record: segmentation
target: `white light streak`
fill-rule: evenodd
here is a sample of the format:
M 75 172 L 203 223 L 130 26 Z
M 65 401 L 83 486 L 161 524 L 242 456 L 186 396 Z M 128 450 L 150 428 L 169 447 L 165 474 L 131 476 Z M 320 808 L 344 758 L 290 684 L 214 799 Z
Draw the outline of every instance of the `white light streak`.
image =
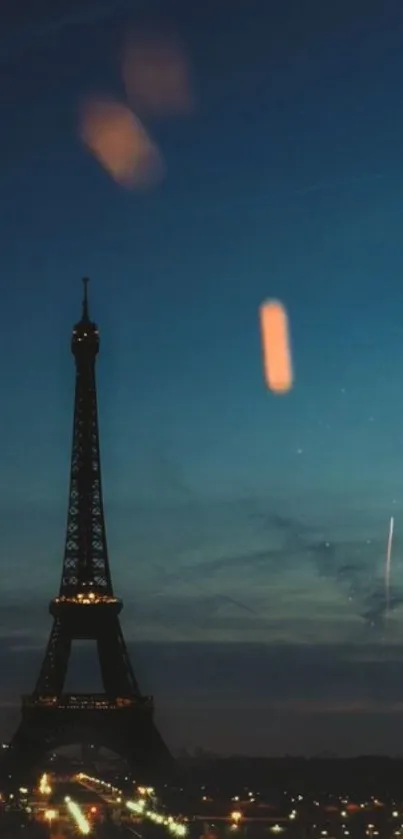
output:
M 392 548 L 393 543 L 394 523 L 394 519 L 393 515 L 390 519 L 389 532 L 388 537 L 386 558 L 385 569 L 385 590 L 386 612 L 388 615 L 390 606 L 390 582 L 391 570 Z
M 86 835 L 90 834 L 91 830 L 89 823 L 83 814 L 79 806 L 74 802 L 69 799 L 67 796 L 65 799 L 66 806 L 76 825 L 79 831 L 82 835 Z

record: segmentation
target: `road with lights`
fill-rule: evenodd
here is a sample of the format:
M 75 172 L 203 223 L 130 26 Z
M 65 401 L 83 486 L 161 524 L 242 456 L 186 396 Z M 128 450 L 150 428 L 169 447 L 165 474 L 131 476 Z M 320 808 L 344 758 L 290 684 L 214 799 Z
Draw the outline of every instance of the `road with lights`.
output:
M 104 803 L 95 792 L 89 792 L 73 779 L 60 779 L 44 774 L 39 781 L 38 787 L 31 796 L 31 806 L 36 821 L 48 826 L 50 835 L 60 832 L 86 836 L 92 835 L 96 836 L 100 834 L 99 828 L 108 816 L 106 807 Z
M 81 772 L 66 779 L 59 779 L 45 775 L 40 779 L 33 807 L 37 819 L 47 824 L 51 833 L 69 832 L 86 836 L 103 837 L 107 839 L 127 839 L 134 836 L 139 839 L 186 839 L 190 827 L 193 823 L 192 835 L 200 835 L 200 830 L 206 830 L 207 823 L 223 824 L 224 829 L 242 833 L 241 827 L 252 822 L 262 823 L 274 834 L 284 832 L 286 825 L 296 818 L 296 809 L 286 816 L 247 815 L 236 807 L 225 815 L 217 811 L 209 816 L 207 808 L 205 813 L 186 818 L 169 813 L 158 798 L 153 788 L 134 784 L 125 792 L 104 779 Z M 202 801 L 207 804 L 210 799 L 203 795 Z M 240 803 L 237 796 L 232 799 L 235 805 Z
M 403 837 L 403 801 L 399 796 L 377 797 L 372 794 L 367 798 L 323 791 L 319 794 L 276 789 L 272 798 L 262 788 L 228 784 L 225 792 L 220 785 L 222 779 L 206 786 L 209 776 L 187 785 L 163 784 L 157 790 L 131 782 L 127 776 L 113 782 L 73 770 L 62 778 L 54 769 L 53 773 L 44 774 L 31 789 L 23 787 L 0 794 L 0 839 L 54 839 L 62 837 L 92 836 L 96 839 L 179 839 L 224 839 L 230 835 L 235 839 L 266 839 L 277 836 L 292 839 L 307 835 L 314 839 L 360 839 L 382 837 Z
M 82 787 L 95 793 L 105 801 L 109 808 L 117 808 L 120 813 L 120 823 L 126 823 L 134 820 L 158 826 L 173 837 L 181 839 L 187 835 L 188 831 L 187 824 L 183 821 L 165 811 L 159 804 L 152 787 L 136 786 L 133 790 L 133 797 L 124 797 L 122 791 L 101 779 L 92 777 L 84 773 L 80 773 L 74 778 Z
M 92 777 L 83 773 L 67 778 L 62 779 L 45 774 L 39 779 L 38 785 L 30 799 L 30 807 L 36 822 L 47 827 L 50 837 L 62 833 L 67 836 L 74 835 L 128 839 L 134 836 L 138 839 L 148 839 L 151 826 L 159 828 L 158 832 L 179 839 L 187 835 L 187 825 L 166 812 L 159 806 L 152 787 L 133 787 L 133 796 L 124 796 L 122 791 L 101 779 Z

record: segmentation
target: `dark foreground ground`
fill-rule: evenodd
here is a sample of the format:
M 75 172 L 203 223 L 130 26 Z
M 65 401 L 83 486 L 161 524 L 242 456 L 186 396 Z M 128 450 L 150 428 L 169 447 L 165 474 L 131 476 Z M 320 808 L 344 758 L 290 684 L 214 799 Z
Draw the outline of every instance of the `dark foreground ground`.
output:
M 352 759 L 322 758 L 235 758 L 206 760 L 202 762 L 182 764 L 187 785 L 199 788 L 203 785 L 219 788 L 224 793 L 231 793 L 238 786 L 268 791 L 287 790 L 303 794 L 317 794 L 330 792 L 336 795 L 345 795 L 363 797 L 370 795 L 400 797 L 402 793 L 403 758 L 391 758 L 371 756 L 363 756 Z

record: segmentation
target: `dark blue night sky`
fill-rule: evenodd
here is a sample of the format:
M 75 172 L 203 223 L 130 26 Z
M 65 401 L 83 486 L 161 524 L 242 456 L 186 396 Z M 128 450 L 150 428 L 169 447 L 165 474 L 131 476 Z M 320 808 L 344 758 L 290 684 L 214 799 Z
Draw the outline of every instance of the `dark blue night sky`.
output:
M 2 603 L 0 612 L 1 736 L 8 737 L 17 718 L 20 691 L 32 689 L 51 623 L 46 608 L 59 585 L 66 517 L 75 367 L 69 351 L 70 331 L 81 310 L 80 276 L 89 275 L 91 313 L 102 331 L 98 378 L 105 501 L 114 587 L 125 600 L 123 624 L 141 687 L 156 694 L 159 727 L 172 748 L 202 746 L 226 753 L 396 752 L 396 726 L 402 722 L 403 542 L 403 7 L 398 1 L 322 3 L 313 0 L 97 3 L 93 0 L 25 2 L 0 13 L 0 290 L 0 370 L 1 392 L 0 548 Z M 126 99 L 118 61 L 126 32 L 145 26 L 158 33 L 174 32 L 188 54 L 196 107 L 190 115 L 144 120 L 166 163 L 164 182 L 147 192 L 120 188 L 81 144 L 76 127 L 80 103 L 88 94 Z M 258 313 L 262 300 L 280 298 L 290 317 L 295 377 L 295 389 L 281 398 L 268 392 L 263 379 Z M 384 591 L 385 555 L 390 517 L 395 519 L 389 614 Z M 80 687 L 88 654 L 85 649 L 72 667 Z

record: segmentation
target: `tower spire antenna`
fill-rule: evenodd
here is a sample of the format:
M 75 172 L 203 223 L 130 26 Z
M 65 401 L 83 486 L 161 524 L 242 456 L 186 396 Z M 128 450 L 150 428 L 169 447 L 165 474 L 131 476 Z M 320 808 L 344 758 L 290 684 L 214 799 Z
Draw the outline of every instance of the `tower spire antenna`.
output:
M 88 294 L 88 289 L 89 277 L 84 277 L 82 281 L 84 288 L 84 293 L 82 307 L 83 307 L 82 320 L 85 321 L 89 321 Z

